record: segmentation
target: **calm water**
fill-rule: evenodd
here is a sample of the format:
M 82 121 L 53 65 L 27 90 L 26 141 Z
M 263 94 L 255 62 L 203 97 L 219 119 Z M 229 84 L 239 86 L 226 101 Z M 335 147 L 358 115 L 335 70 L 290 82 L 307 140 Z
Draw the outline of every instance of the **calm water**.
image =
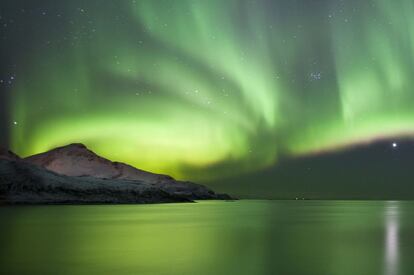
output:
M 193 204 L 95 206 L 63 206 L 7 207 L 0 208 L 0 272 L 7 274 L 193 274 L 209 275 L 222 274 L 339 275 L 379 275 L 414 274 L 414 202 L 306 201 L 253 201 L 219 202 L 213 201 Z

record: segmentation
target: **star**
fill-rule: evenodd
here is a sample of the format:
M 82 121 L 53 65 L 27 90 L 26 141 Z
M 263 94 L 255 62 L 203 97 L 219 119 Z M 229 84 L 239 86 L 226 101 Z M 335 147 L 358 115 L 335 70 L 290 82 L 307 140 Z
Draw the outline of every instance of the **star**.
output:
M 395 142 L 393 142 L 392 145 L 393 148 L 397 148 L 398 146 L 399 145 Z
M 13 122 L 14 125 L 18 125 L 18 122 L 16 121 Z
M 322 77 L 321 72 L 314 72 L 310 73 L 310 79 L 313 81 L 317 81 L 321 79 Z

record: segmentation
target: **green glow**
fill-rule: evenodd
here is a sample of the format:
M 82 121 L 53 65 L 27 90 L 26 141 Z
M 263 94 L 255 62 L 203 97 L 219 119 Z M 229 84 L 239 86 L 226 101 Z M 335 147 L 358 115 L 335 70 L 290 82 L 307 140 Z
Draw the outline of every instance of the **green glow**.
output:
M 72 142 L 83 142 L 98 153 L 115 160 L 127 162 L 144 169 L 171 174 L 181 178 L 208 179 L 261 169 L 275 164 L 278 158 L 329 150 L 386 136 L 412 134 L 414 127 L 414 95 L 412 91 L 414 66 L 414 5 L 411 0 L 389 1 L 384 0 L 313 3 L 304 0 L 291 3 L 284 1 L 211 0 L 143 1 L 119 1 L 102 6 L 85 6 L 86 13 L 68 13 L 74 24 L 68 24 L 65 35 L 78 32 L 93 21 L 96 31 L 70 38 L 65 44 L 53 43 L 46 48 L 39 46 L 24 64 L 13 92 L 13 119 L 19 123 L 12 131 L 13 148 L 18 154 L 29 155 Z M 311 74 L 319 72 L 322 78 L 312 79 Z M 123 15 L 120 19 L 112 15 L 116 12 Z
M 414 225 L 411 213 L 414 209 L 413 202 L 353 201 L 307 201 L 303 202 L 242 200 L 230 203 L 214 201 L 191 204 L 85 206 L 1 207 L 0 212 L 3 232 L 7 232 L 8 236 L 0 235 L 2 241 L 0 263 L 4 274 L 113 274 L 192 274 L 207 275 L 238 274 L 243 275 L 260 274 L 329 274 L 333 275 L 350 274 L 392 274 L 411 266 L 410 257 L 414 249 L 409 245 L 401 247 L 400 243 L 410 243 L 410 234 L 396 234 L 396 231 L 409 232 Z

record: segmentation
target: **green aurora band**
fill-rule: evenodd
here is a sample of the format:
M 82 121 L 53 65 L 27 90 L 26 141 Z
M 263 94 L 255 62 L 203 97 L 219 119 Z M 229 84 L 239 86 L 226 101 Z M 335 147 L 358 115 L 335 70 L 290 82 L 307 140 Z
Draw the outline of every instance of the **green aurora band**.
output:
M 179 178 L 209 180 L 262 169 L 276 164 L 279 159 L 339 148 L 384 137 L 413 134 L 414 126 L 414 5 L 413 0 L 337 1 L 307 1 L 189 0 L 171 1 L 138 0 L 134 1 L 106 1 L 103 7 L 98 1 L 89 1 L 81 12 L 74 7 L 80 3 L 65 3 L 69 20 L 64 32 L 48 45 L 36 46 L 21 66 L 12 94 L 12 120 L 19 122 L 11 128 L 12 149 L 24 156 L 40 152 L 72 142 L 81 142 L 105 157 L 129 163 L 143 169 L 170 174 Z M 114 16 L 114 10 L 123 17 Z

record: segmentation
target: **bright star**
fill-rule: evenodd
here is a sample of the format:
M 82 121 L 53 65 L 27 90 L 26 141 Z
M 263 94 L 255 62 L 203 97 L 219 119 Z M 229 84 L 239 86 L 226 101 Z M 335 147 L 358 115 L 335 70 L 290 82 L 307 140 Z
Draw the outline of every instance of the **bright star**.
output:
M 393 148 L 395 148 L 399 145 L 395 142 L 393 142 L 392 145 Z

